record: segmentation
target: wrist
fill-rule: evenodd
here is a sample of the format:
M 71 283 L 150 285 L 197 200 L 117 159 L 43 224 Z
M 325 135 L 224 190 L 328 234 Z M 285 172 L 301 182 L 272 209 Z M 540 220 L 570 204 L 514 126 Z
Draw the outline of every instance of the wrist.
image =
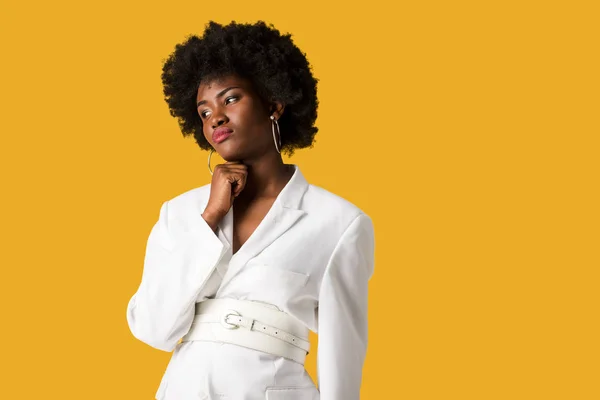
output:
M 201 215 L 202 217 L 212 229 L 214 231 L 215 231 L 218 225 L 218 224 L 222 218 L 219 213 L 214 212 L 210 210 L 205 210 Z

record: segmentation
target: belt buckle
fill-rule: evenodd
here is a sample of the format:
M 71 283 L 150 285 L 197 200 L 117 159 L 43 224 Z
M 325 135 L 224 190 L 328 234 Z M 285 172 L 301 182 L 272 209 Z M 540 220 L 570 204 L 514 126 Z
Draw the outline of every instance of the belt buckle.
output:
M 227 329 L 235 329 L 239 328 L 239 325 L 228 322 L 227 323 L 227 318 L 232 315 L 237 316 L 241 316 L 241 315 L 238 311 L 231 309 L 229 309 L 224 312 L 223 316 L 220 321 L 222 326 Z

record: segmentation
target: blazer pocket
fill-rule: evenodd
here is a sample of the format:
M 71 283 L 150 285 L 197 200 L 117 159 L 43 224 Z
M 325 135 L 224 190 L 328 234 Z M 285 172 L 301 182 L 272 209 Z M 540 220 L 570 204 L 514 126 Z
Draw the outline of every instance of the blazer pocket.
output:
M 260 263 L 251 266 L 251 269 L 268 279 L 267 280 L 284 282 L 290 285 L 294 286 L 298 286 L 302 287 L 305 286 L 309 278 L 309 274 L 294 271 L 262 263 Z
M 265 394 L 265 400 L 320 400 L 320 394 L 317 388 L 313 386 L 306 387 L 267 387 Z

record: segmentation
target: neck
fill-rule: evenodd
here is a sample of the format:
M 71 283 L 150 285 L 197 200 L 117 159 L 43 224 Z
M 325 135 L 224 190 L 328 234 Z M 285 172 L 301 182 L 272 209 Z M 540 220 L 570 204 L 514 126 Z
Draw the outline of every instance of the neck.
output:
M 285 164 L 278 153 L 275 157 L 264 157 L 254 160 L 244 160 L 244 164 L 248 166 L 248 175 L 245 187 L 240 194 L 239 198 L 250 199 L 265 197 L 276 197 L 287 183 L 295 171 L 292 164 Z

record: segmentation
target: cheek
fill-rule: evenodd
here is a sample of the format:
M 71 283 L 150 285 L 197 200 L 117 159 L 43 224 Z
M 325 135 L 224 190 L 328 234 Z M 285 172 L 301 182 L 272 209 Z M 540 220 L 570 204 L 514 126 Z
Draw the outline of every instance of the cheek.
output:
M 212 145 L 211 132 L 212 129 L 211 129 L 209 125 L 205 122 L 202 126 L 202 130 L 204 138 Z
M 258 132 L 263 130 L 266 122 L 269 122 L 268 117 L 265 112 L 261 107 L 256 104 L 246 104 L 245 106 L 238 109 L 236 113 L 236 117 L 241 125 L 249 129 L 254 130 Z
M 202 126 L 202 130 L 204 137 L 208 139 L 209 135 L 208 134 L 207 124 L 205 123 L 203 123 Z

